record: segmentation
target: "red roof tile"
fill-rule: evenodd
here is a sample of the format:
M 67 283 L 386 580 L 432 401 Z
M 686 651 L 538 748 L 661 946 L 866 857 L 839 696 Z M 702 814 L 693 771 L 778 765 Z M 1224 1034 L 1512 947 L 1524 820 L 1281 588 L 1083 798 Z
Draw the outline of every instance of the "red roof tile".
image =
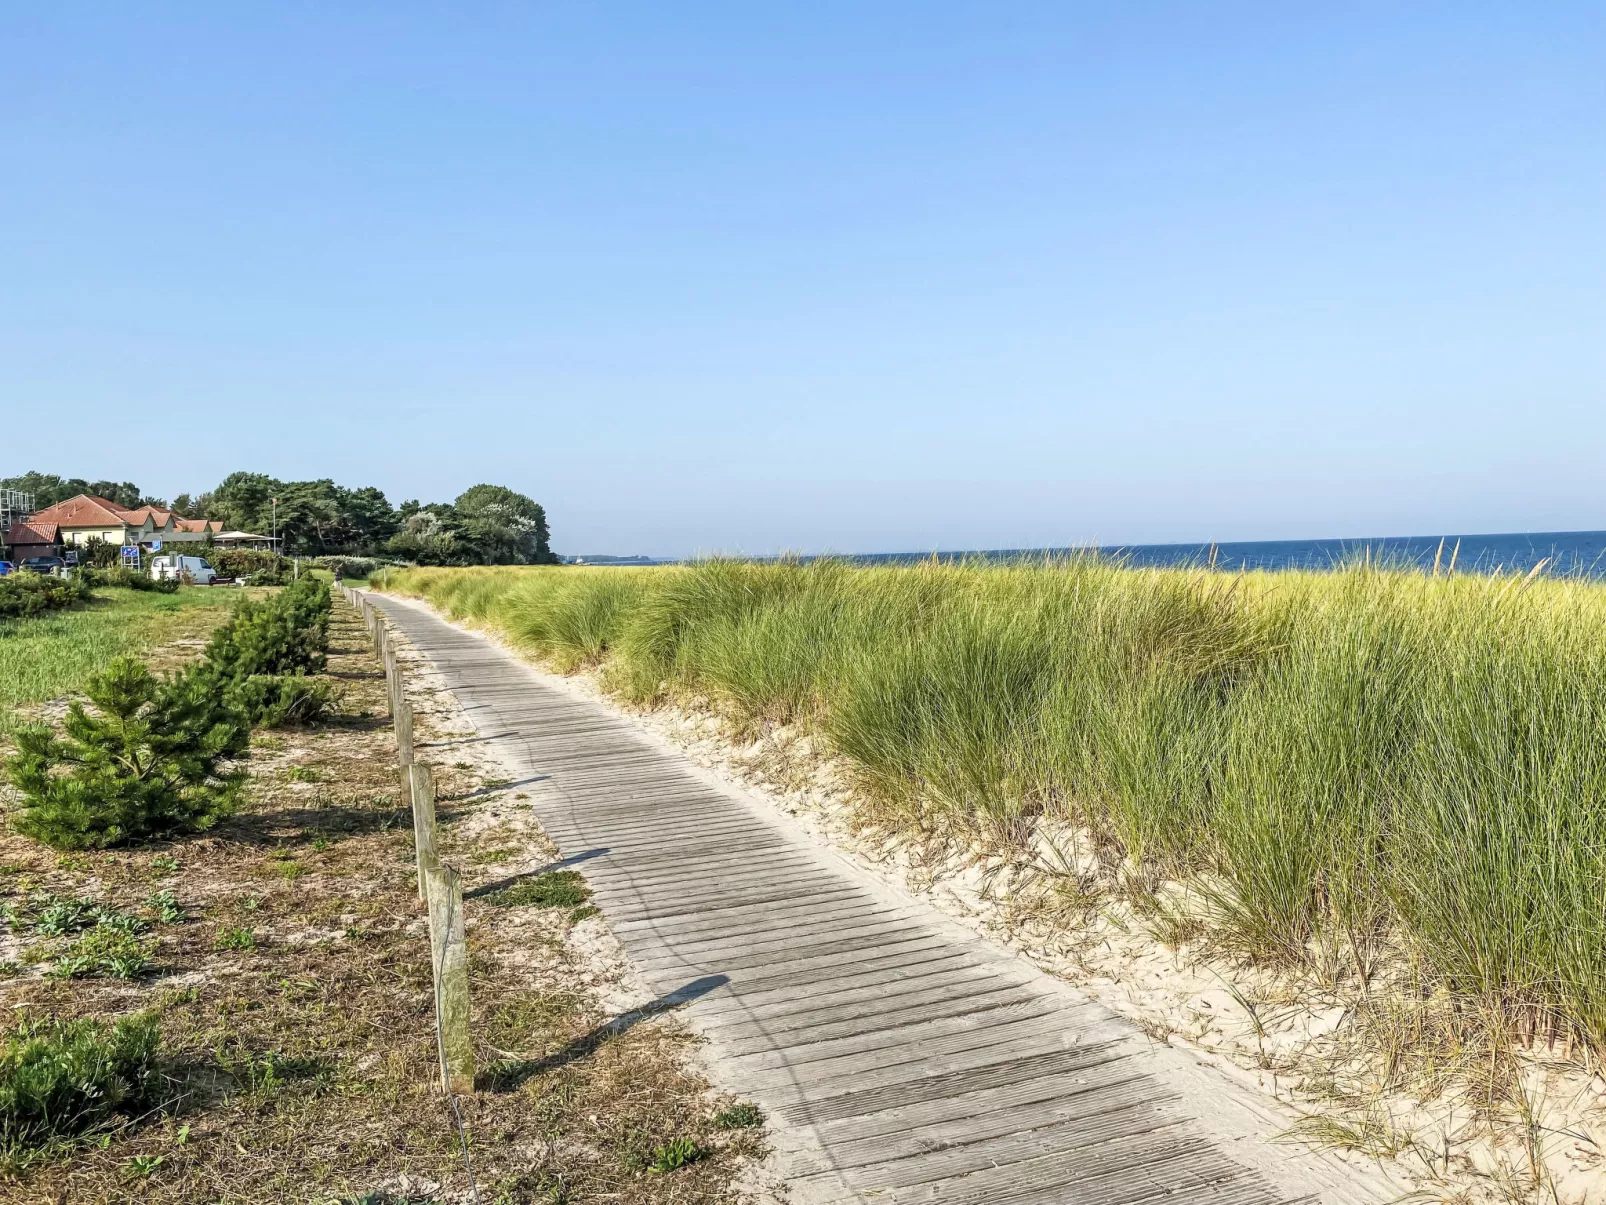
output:
M 50 545 L 57 542 L 58 525 L 31 520 L 13 523 L 9 529 L 6 541 L 7 545 Z
M 31 519 L 66 527 L 120 526 L 130 521 L 127 517 L 129 513 L 109 500 L 89 495 L 80 495 L 55 504 L 36 513 Z M 140 520 L 132 520 L 137 524 Z

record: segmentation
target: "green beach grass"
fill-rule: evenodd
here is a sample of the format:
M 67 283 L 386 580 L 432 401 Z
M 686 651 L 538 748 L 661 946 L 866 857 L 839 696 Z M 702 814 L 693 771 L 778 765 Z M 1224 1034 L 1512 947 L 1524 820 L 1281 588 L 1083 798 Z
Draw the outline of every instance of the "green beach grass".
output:
M 559 668 L 599 665 L 610 688 L 639 703 L 673 696 L 709 698 L 737 723 L 800 722 L 823 736 L 896 822 L 942 832 L 1025 824 L 1045 815 L 1085 826 L 1114 857 L 1127 892 L 1183 879 L 1207 901 L 1210 938 L 1255 959 L 1313 966 L 1328 950 L 1389 947 L 1415 967 L 1422 987 L 1518 1020 L 1518 1029 L 1606 1044 L 1606 588 L 1574 579 L 1426 575 L 1358 563 L 1329 573 L 1224 574 L 1203 570 L 1130 568 L 1088 556 L 1028 566 L 927 565 L 891 568 L 721 562 L 673 568 L 407 570 L 389 577 L 386 588 L 425 598 L 452 616 L 487 626 Z
M 30 618 L 0 621 L 0 732 L 10 731 L 18 721 L 17 710 L 76 692 L 89 676 L 120 654 L 140 655 L 164 643 L 191 634 L 204 636 L 228 611 L 241 592 L 185 586 L 172 595 L 99 588 L 87 606 Z

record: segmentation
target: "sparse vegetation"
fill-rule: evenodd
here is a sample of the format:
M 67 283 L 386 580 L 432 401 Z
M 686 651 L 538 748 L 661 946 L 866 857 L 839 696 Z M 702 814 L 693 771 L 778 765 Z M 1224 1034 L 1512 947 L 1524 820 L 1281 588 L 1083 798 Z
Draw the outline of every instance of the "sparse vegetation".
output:
M 485 895 L 484 902 L 500 907 L 578 908 L 590 898 L 591 892 L 578 872 L 565 870 L 548 872 L 527 878 Z
M 704 1152 L 693 1139 L 679 1137 L 654 1149 L 649 1166 L 650 1171 L 661 1174 L 673 1172 L 694 1162 L 703 1156 Z
M 216 948 L 220 950 L 248 951 L 256 949 L 256 935 L 250 927 L 239 926 L 219 930 L 216 939 Z
M 739 1102 L 716 1113 L 713 1119 L 714 1124 L 717 1128 L 726 1130 L 754 1128 L 764 1125 L 764 1116 L 758 1106 L 749 1102 Z
M 58 978 L 102 977 L 124 979 L 136 978 L 152 966 L 154 942 L 136 936 L 136 931 L 126 927 L 101 923 L 80 936 L 55 958 L 50 974 Z
M 10 967 L 0 967 L 0 1013 L 63 1026 L 81 1018 L 107 1028 L 135 1006 L 161 1013 L 160 1063 L 152 1043 L 150 1093 L 88 1124 L 89 1141 L 52 1140 L 0 1165 L 0 1199 L 177 1205 L 189 1202 L 455 1201 L 469 1198 L 456 1131 L 439 1092 L 430 1000 L 429 942 L 419 918 L 405 804 L 399 804 L 379 667 L 355 614 L 340 606 L 331 617 L 330 669 L 342 682 L 335 713 L 317 731 L 290 728 L 255 742 L 241 808 L 175 849 L 88 849 L 60 856 L 13 832 L 0 832 L 0 890 Z M 762 1150 L 752 1134 L 717 1131 L 707 1123 L 706 1087 L 681 1061 L 687 1037 L 666 1014 L 620 1029 L 579 982 L 581 949 L 568 945 L 568 906 L 497 910 L 470 902 L 470 970 L 482 1084 L 461 1101 L 483 1201 L 623 1199 L 650 1204 L 723 1205 L 738 1198 L 730 1182 L 736 1160 Z M 501 802 L 472 762 L 436 766 L 442 791 L 464 815 L 510 806 L 494 826 L 443 826 L 471 888 L 510 877 L 509 863 L 553 856 L 525 811 Z M 98 972 L 67 980 L 55 971 L 80 940 L 145 943 L 159 964 L 127 981 Z M 652 1152 L 684 1136 L 709 1153 L 671 1175 L 648 1174 Z M 625 1133 L 644 1156 L 628 1168 L 619 1157 Z M 50 935 L 35 926 L 58 903 L 52 918 Z M 492 1085 L 499 1059 L 511 1070 Z

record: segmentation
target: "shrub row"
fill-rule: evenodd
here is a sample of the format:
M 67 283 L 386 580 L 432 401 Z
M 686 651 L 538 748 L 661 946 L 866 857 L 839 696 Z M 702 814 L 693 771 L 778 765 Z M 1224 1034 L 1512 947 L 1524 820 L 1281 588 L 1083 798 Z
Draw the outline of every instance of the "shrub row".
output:
M 61 578 L 28 572 L 16 572 L 0 578 L 0 619 L 33 617 L 46 611 L 62 609 L 89 598 L 90 586 L 76 578 Z
M 293 560 L 265 550 L 224 548 L 216 546 L 196 545 L 197 550 L 221 573 L 240 578 L 251 578 L 255 584 L 279 584 L 293 579 Z M 365 578 L 385 563 L 375 558 L 355 556 L 321 556 L 301 559 L 299 564 L 334 571 L 338 568 L 345 577 Z
M 5 768 L 24 799 L 17 830 L 57 848 L 93 848 L 206 829 L 235 808 L 245 779 L 237 761 L 245 755 L 251 726 L 311 721 L 326 713 L 333 699 L 327 683 L 307 676 L 324 666 L 331 599 L 327 585 L 309 578 L 260 603 L 245 599 L 213 637 L 200 661 L 160 679 L 134 658 L 121 658 L 90 680 L 86 691 L 94 713 L 77 701 L 70 707 L 61 734 L 43 724 L 22 729 L 16 735 L 17 751 Z
M 176 578 L 154 579 L 148 573 L 122 566 L 103 568 L 87 566 L 80 568 L 72 577 L 91 588 L 121 588 L 141 592 L 176 593 L 182 583 Z

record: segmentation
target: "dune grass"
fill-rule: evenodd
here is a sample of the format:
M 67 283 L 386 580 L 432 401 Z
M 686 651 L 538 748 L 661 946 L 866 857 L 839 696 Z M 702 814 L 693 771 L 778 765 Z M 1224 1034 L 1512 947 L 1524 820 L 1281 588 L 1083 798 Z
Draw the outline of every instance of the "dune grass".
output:
M 1385 941 L 1409 954 L 1431 987 L 1602 1045 L 1606 1030 L 1606 589 L 1582 580 L 1428 575 L 1356 563 L 1333 572 L 1227 575 L 1200 569 L 1133 569 L 1088 556 L 1029 566 L 928 565 L 892 568 L 717 562 L 674 568 L 407 570 L 387 587 L 426 598 L 452 615 L 496 628 L 521 647 L 561 666 L 601 665 L 610 687 L 639 702 L 685 693 L 712 699 L 738 722 L 805 722 L 845 756 L 875 797 L 910 825 L 1024 824 L 1045 814 L 1083 824 L 1119 855 L 1129 883 L 1187 879 L 1208 899 L 1214 939 L 1255 958 L 1299 962 L 1326 945 Z
M 97 589 L 91 601 L 81 608 L 22 619 L 0 621 L 0 733 L 17 724 L 17 708 L 41 703 L 79 690 L 88 677 L 120 655 L 141 653 L 191 632 L 203 635 L 223 617 L 241 592 L 185 586 L 173 595 L 115 589 Z

